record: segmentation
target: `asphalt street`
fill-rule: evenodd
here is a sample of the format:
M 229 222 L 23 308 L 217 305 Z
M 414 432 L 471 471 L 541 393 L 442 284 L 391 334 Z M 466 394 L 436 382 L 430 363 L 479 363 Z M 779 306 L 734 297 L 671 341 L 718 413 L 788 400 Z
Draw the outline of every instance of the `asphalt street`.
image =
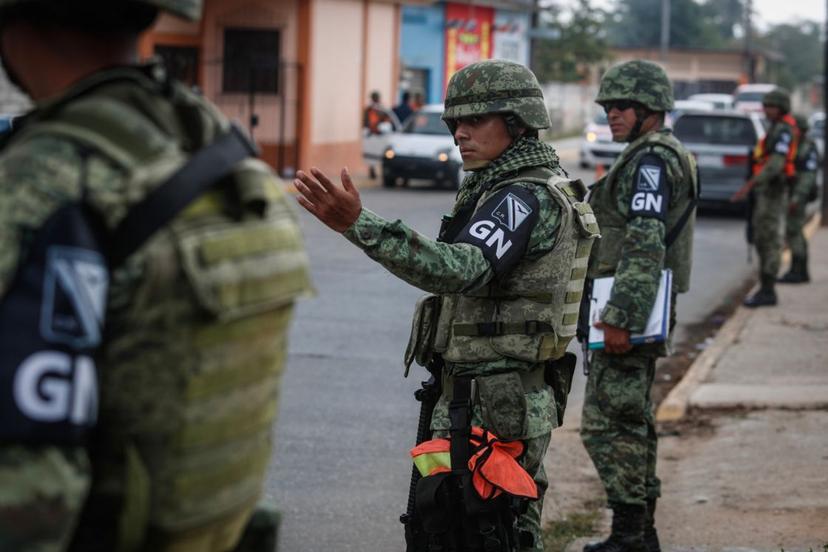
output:
M 310 254 L 317 296 L 299 304 L 290 338 L 288 368 L 283 380 L 275 450 L 265 496 L 284 514 L 279 549 L 283 552 L 383 552 L 403 549 L 403 533 L 398 518 L 405 508 L 411 470 L 408 452 L 415 438 L 418 406 L 412 395 L 426 371 L 414 365 L 411 377 L 403 379 L 402 355 L 408 338 L 414 303 L 422 292 L 397 279 L 348 242 L 302 211 L 301 222 Z M 744 227 L 739 218 L 701 217 L 696 225 L 694 267 L 691 292 L 679 298 L 679 326 L 703 320 L 733 288 L 741 284 L 751 269 L 745 262 Z M 411 188 L 362 190 L 363 204 L 388 219 L 401 219 L 426 236 L 435 237 L 441 215 L 450 209 L 455 193 L 415 182 Z M 566 168 L 575 168 L 574 141 L 561 142 L 561 156 Z M 580 410 L 583 380 L 575 382 L 569 410 Z M 591 183 L 592 171 L 574 171 L 574 175 Z

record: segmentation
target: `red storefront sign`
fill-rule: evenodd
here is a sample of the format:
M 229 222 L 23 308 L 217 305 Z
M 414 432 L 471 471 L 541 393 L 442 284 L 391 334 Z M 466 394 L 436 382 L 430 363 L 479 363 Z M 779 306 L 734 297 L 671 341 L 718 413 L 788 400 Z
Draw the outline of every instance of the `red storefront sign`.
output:
M 446 86 L 451 76 L 458 70 L 474 62 L 492 58 L 492 34 L 494 19 L 494 8 L 463 4 L 447 3 L 445 15 L 446 26 L 445 35 L 445 68 L 446 72 L 444 82 Z

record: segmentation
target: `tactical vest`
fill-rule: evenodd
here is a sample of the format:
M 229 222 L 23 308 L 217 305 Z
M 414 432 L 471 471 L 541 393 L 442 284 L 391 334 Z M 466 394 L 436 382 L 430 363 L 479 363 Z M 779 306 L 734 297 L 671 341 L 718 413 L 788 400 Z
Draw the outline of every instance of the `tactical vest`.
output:
M 782 117 L 781 121 L 788 125 L 791 131 L 792 136 L 792 140 L 785 159 L 783 174 L 789 179 L 794 177 L 796 172 L 796 166 L 795 166 L 800 135 L 798 127 L 794 118 L 790 114 L 786 114 Z M 754 162 L 752 168 L 752 172 L 754 176 L 758 175 L 762 170 L 773 152 L 768 150 L 768 141 L 773 132 L 768 132 L 758 144 L 754 150 Z
M 807 163 L 813 151 L 816 150 L 816 145 L 814 141 L 809 138 L 802 139 L 797 149 L 797 153 L 795 161 L 795 170 L 798 175 L 805 172 L 810 172 L 816 169 L 809 169 Z
M 537 168 L 498 183 L 485 193 L 477 202 L 478 209 L 493 195 L 508 185 L 528 182 L 546 186 L 555 202 L 561 209 L 561 218 L 553 248 L 536 259 L 523 259 L 504 279 L 495 279 L 482 289 L 470 294 L 451 294 L 443 296 L 434 339 L 434 349 L 448 362 L 481 362 L 497 360 L 506 357 L 534 363 L 561 358 L 575 333 L 579 308 L 591 245 L 599 230 L 590 207 L 584 200 L 587 190 L 580 181 L 571 181 L 546 169 Z
M 106 541 L 110 531 L 119 530 L 109 550 L 132 550 L 147 540 L 147 533 L 172 534 L 187 531 L 191 541 L 179 550 L 225 550 L 233 547 L 248 515 L 258 500 L 271 454 L 271 429 L 275 418 L 278 387 L 286 352 L 286 331 L 295 298 L 309 291 L 308 265 L 295 217 L 270 169 L 259 160 L 249 158 L 235 165 L 232 174 L 196 200 L 112 273 L 107 301 L 104 340 L 96 356 L 100 391 L 100 414 L 92 447 L 94 478 L 90 499 L 79 527 L 75 549 L 84 550 L 87 543 Z M 35 138 L 50 137 L 76 144 L 85 164 L 83 188 L 90 204 L 117 197 L 116 206 L 101 216 L 113 227 L 133 203 L 154 190 L 187 162 L 191 155 L 229 127 L 211 105 L 174 82 L 160 82 L 134 69 L 119 69 L 94 76 L 22 130 L 11 146 L 24 148 Z
M 623 242 L 626 234 L 627 215 L 618 211 L 616 193 L 616 183 L 620 171 L 638 155 L 658 145 L 666 148 L 674 153 L 680 164 L 682 173 L 680 177 L 684 179 L 690 192 L 688 196 L 681 198 L 669 209 L 666 222 L 667 233 L 677 226 L 686 210 L 698 194 L 698 176 L 695 160 L 692 155 L 688 154 L 671 133 L 661 132 L 652 132 L 640 137 L 628 145 L 610 169 L 608 173 L 592 187 L 589 202 L 601 227 L 601 237 L 596 244 L 589 265 L 589 277 L 594 278 L 614 275 L 621 258 Z M 692 253 L 693 219 L 696 213 L 690 213 L 689 219 L 667 251 L 664 267 L 673 270 L 673 290 L 680 293 L 685 292 L 689 289 Z

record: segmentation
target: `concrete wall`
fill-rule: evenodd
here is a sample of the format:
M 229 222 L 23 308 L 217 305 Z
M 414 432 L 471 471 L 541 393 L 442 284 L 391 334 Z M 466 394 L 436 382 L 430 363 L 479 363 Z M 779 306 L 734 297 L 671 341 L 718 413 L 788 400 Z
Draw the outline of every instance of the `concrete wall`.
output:
M 548 134 L 557 135 L 584 130 L 585 123 L 592 118 L 599 108 L 594 102 L 598 89 L 596 85 L 573 83 L 559 83 L 554 82 L 542 84 L 546 106 L 550 117 L 551 125 Z
M 443 100 L 444 48 L 445 43 L 444 30 L 444 10 L 442 5 L 434 6 L 403 6 L 402 11 L 402 19 L 400 56 L 403 66 L 415 69 L 429 69 L 429 79 L 426 102 L 435 103 Z

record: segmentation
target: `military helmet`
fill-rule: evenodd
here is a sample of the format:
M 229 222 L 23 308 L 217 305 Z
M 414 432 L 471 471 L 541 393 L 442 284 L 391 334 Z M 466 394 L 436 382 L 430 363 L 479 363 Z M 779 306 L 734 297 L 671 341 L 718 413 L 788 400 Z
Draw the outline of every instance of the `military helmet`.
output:
M 550 127 L 550 123 L 541 88 L 535 75 L 524 65 L 506 60 L 485 60 L 468 65 L 454 74 L 448 84 L 445 102 L 445 110 L 441 118 L 451 126 L 453 119 L 475 115 L 492 114 L 513 114 L 529 129 L 542 129 Z
M 196 20 L 201 17 L 201 13 L 203 0 L 130 0 L 130 2 L 137 4 L 143 4 L 155 7 L 159 9 L 190 20 Z M 11 8 L 15 8 L 27 4 L 47 4 L 42 0 L 0 0 L 0 13 Z M 74 6 L 99 3 L 101 0 L 81 0 L 72 2 Z M 68 0 L 51 0 L 62 4 Z M 111 3 L 117 0 L 110 0 Z
M 616 100 L 629 100 L 638 102 L 652 111 L 663 112 L 672 110 L 674 105 L 672 86 L 664 70 L 657 64 L 642 60 L 634 60 L 611 67 L 604 75 L 601 81 L 599 91 L 595 102 L 599 104 Z
M 765 94 L 762 100 L 763 106 L 779 107 L 785 113 L 790 112 L 790 94 L 785 88 L 777 87 Z

